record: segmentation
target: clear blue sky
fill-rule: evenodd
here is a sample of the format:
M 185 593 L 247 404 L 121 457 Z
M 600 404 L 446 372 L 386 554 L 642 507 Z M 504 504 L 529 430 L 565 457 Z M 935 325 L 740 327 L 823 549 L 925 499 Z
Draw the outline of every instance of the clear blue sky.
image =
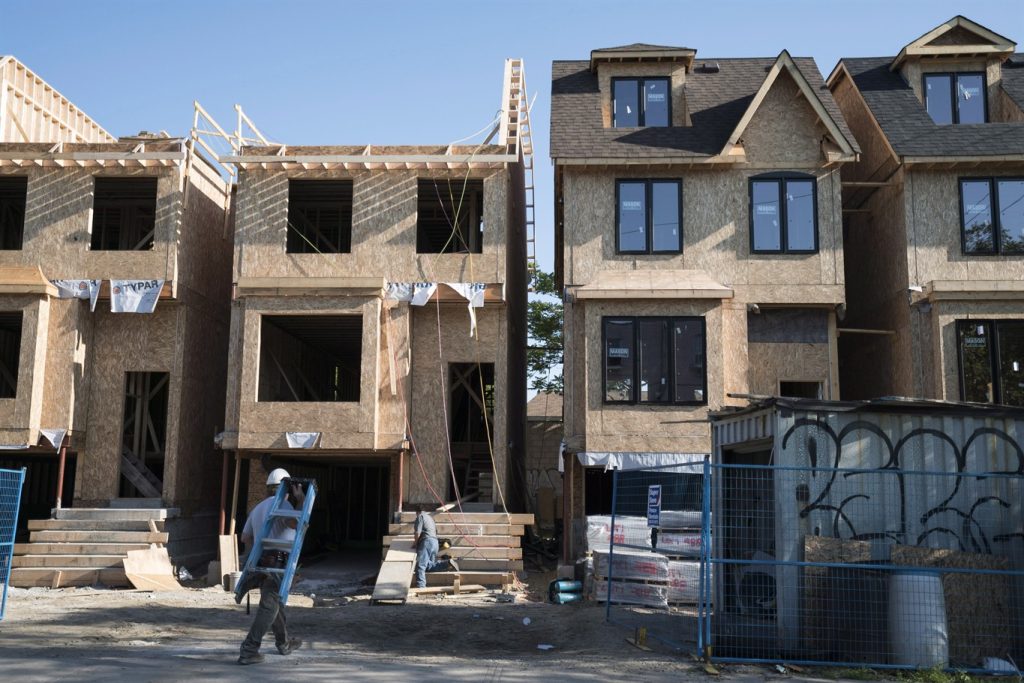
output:
M 547 144 L 550 66 L 552 59 L 587 59 L 590 49 L 637 42 L 687 46 L 698 50 L 698 57 L 773 56 L 787 48 L 793 55 L 814 57 L 826 76 L 841 56 L 888 55 L 937 24 L 961 13 L 1024 45 L 1024 2 L 1020 0 L 841 1 L 809 0 L 674 2 L 572 1 L 462 2 L 321 2 L 84 0 L 1 0 L 0 5 L 0 54 L 14 54 L 116 136 L 146 129 L 184 135 L 191 124 L 191 102 L 195 98 L 224 123 L 232 121 L 232 105 L 239 102 L 263 132 L 277 142 L 292 144 L 442 144 L 470 135 L 493 118 L 499 106 L 504 57 L 524 57 L 529 90 L 538 94 L 533 114 L 536 145 L 539 255 L 542 267 L 552 268 L 552 177 Z

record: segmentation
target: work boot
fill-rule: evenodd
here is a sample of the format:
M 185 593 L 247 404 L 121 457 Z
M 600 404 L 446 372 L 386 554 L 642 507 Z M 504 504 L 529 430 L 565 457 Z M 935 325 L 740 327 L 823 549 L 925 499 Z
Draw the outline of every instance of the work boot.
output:
M 289 638 L 286 643 L 279 643 L 276 645 L 277 649 L 281 655 L 288 655 L 301 647 L 302 640 L 298 638 Z
M 254 653 L 242 653 L 237 661 L 238 665 L 247 665 L 263 663 L 265 661 L 265 657 L 258 652 Z
M 455 572 L 460 572 L 459 566 L 455 559 L 449 556 L 447 561 L 448 561 L 450 569 Z

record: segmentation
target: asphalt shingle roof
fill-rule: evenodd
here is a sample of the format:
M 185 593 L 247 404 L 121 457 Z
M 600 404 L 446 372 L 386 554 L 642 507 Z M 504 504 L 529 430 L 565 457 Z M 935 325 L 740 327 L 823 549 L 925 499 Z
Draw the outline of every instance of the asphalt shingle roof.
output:
M 554 61 L 552 68 L 552 95 L 550 141 L 551 156 L 557 158 L 624 158 L 708 157 L 719 154 L 777 58 L 752 58 L 718 59 L 701 57 L 699 64 L 718 62 L 719 72 L 713 72 L 699 66 L 687 75 L 685 94 L 692 126 L 618 129 L 603 126 L 597 75 L 591 72 L 587 61 Z M 816 92 L 844 135 L 857 150 L 856 143 L 812 58 L 793 58 L 801 73 Z
M 627 45 L 595 49 L 598 52 L 629 52 L 649 50 L 654 51 L 693 51 L 689 48 L 676 46 L 665 46 L 642 43 L 635 43 Z
M 849 72 L 864 99 L 895 152 L 901 156 L 991 156 L 1024 153 L 1024 123 L 999 123 L 939 125 L 932 120 L 924 106 L 898 72 L 889 71 L 894 57 L 877 57 L 872 58 L 845 58 L 840 61 Z M 1024 102 L 1024 56 L 1016 54 L 1012 66 L 1003 70 L 1003 88 L 1018 103 Z

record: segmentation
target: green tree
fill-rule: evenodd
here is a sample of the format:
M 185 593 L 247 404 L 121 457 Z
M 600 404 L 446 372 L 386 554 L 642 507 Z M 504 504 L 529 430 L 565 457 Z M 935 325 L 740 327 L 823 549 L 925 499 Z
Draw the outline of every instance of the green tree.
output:
M 532 294 L 528 303 L 527 318 L 528 341 L 527 358 L 527 369 L 531 389 L 539 391 L 548 391 L 561 394 L 563 390 L 562 362 L 563 356 L 563 304 L 552 273 L 536 270 L 531 278 Z

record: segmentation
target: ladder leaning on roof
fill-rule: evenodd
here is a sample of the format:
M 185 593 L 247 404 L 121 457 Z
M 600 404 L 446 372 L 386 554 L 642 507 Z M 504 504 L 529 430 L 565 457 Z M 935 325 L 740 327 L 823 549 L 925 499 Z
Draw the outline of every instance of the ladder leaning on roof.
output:
M 285 478 L 278 488 L 269 513 L 261 531 L 256 538 L 236 587 L 235 592 L 236 603 L 240 601 L 249 588 L 247 579 L 251 580 L 256 573 L 282 575 L 279 591 L 281 604 L 286 606 L 291 585 L 298 561 L 316 495 L 316 485 L 314 479 Z M 297 520 L 294 539 L 290 541 L 273 540 L 267 538 L 275 522 L 281 518 Z M 291 483 L 308 484 L 304 503 L 301 510 L 281 509 Z M 257 564 L 265 551 L 280 551 L 289 553 L 285 568 L 263 567 Z

